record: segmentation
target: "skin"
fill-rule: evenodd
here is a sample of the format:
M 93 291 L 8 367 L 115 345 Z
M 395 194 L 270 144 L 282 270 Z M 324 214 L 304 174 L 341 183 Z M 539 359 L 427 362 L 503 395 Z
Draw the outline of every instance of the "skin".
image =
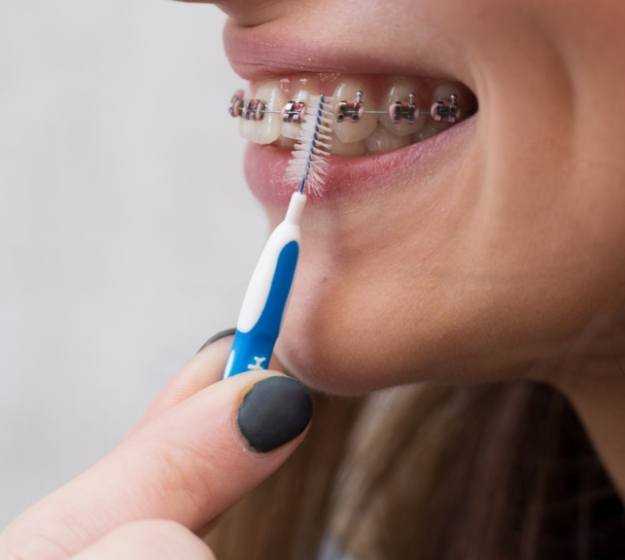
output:
M 523 377 L 550 383 L 565 393 L 577 408 L 618 486 L 625 489 L 625 444 L 618 431 L 625 421 L 621 397 L 625 392 L 625 182 L 624 133 L 606 99 L 620 99 L 625 93 L 625 38 L 621 32 L 625 19 L 625 4 L 611 1 L 475 0 L 404 0 L 393 4 L 380 0 L 303 0 L 294 11 L 286 0 L 253 2 L 234 0 L 220 3 L 231 17 L 225 37 L 266 39 L 275 35 L 288 43 L 305 36 L 307 48 L 325 44 L 337 49 L 337 57 L 357 44 L 361 57 L 379 62 L 381 56 L 419 72 L 442 72 L 466 84 L 478 97 L 480 110 L 459 142 L 449 144 L 445 162 L 420 173 L 410 170 L 379 189 L 367 190 L 308 208 L 303 226 L 302 260 L 277 353 L 288 369 L 312 385 L 331 392 L 354 393 L 420 380 L 465 383 Z M 282 219 L 283 208 L 265 207 L 273 226 Z
M 625 392 L 625 160 L 621 151 L 625 139 L 616 102 L 625 97 L 625 3 L 608 0 L 471 0 L 400 0 L 391 4 L 385 0 L 300 0 L 295 11 L 288 0 L 229 0 L 218 3 L 230 16 L 231 33 L 276 33 L 336 47 L 358 44 L 364 57 L 392 56 L 407 67 L 422 58 L 473 89 L 481 108 L 462 144 L 450 146 L 446 163 L 423 175 L 408 171 L 382 192 L 374 190 L 310 209 L 304 224 L 305 249 L 277 354 L 292 372 L 317 388 L 350 394 L 412 381 L 470 382 L 525 377 L 553 384 L 574 402 L 618 487 L 625 489 L 625 441 L 620 434 L 625 418 L 622 396 Z M 167 387 L 137 429 L 108 458 L 22 515 L 0 537 L 0 558 L 65 558 L 81 551 L 80 559 L 122 557 L 114 551 L 133 550 L 133 558 L 181 557 L 212 558 L 194 534 L 236 498 L 279 466 L 299 443 L 299 439 L 264 457 L 242 453 L 234 432 L 224 428 L 242 394 L 265 373 L 216 384 L 227 348 L 223 342 L 200 353 Z M 281 219 L 283 208 L 265 208 L 273 224 Z M 166 501 L 153 488 L 169 488 Z M 120 493 L 131 481 L 132 496 Z
M 232 339 L 223 339 L 200 351 L 164 388 L 138 424 L 116 449 L 78 477 L 28 509 L 0 533 L 0 560 L 53 560 L 69 558 L 96 560 L 131 558 L 135 560 L 154 560 L 176 558 L 195 560 L 209 560 L 214 557 L 199 537 L 216 517 L 280 466 L 303 440 L 303 435 L 271 452 L 262 454 L 251 451 L 238 431 L 235 418 L 242 399 L 256 382 L 279 373 L 275 372 L 254 372 L 219 382 Z

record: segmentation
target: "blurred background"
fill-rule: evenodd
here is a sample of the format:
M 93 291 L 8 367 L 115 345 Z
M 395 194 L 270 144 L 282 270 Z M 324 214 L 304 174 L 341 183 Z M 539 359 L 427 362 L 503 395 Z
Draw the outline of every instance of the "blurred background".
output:
M 28 505 L 87 467 L 117 443 L 165 382 L 213 332 L 234 325 L 243 292 L 266 230 L 263 215 L 244 185 L 241 160 L 244 145 L 226 111 L 230 95 L 241 82 L 229 68 L 220 42 L 224 16 L 213 6 L 181 4 L 168 0 L 109 0 L 100 3 L 81 0 L 0 0 L 0 309 L 0 528 Z

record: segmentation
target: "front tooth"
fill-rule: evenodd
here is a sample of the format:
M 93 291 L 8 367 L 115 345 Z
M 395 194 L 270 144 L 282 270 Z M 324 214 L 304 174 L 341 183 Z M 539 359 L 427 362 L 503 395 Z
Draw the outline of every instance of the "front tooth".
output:
M 241 136 L 252 142 L 259 144 L 270 144 L 277 140 L 280 136 L 282 125 L 282 116 L 278 113 L 265 113 L 262 120 L 257 121 L 241 118 L 239 131 Z M 278 82 L 268 82 L 260 85 L 252 96 L 265 102 L 267 111 L 280 111 L 286 102 Z M 252 97 L 246 94 L 246 100 Z
M 375 129 L 377 125 L 377 120 L 375 116 L 366 114 L 361 117 L 356 123 L 349 119 L 345 119 L 342 123 L 334 122 L 334 131 L 337 138 L 344 143 L 351 143 L 360 141 L 366 139 Z M 352 101 L 359 90 L 364 93 L 363 100 L 366 109 L 370 110 L 378 108 L 373 105 L 373 100 L 367 96 L 367 90 L 364 83 L 360 80 L 346 79 L 339 84 L 334 92 L 334 98 L 335 102 L 339 102 L 343 100 Z
M 281 136 L 287 138 L 294 139 L 298 139 L 300 134 L 301 128 L 301 124 L 291 123 L 285 123 L 283 122 L 281 126 Z M 309 91 L 304 90 L 299 90 L 296 94 L 291 100 L 298 101 L 302 101 L 308 105 L 310 97 Z
M 354 142 L 344 143 L 335 136 L 332 140 L 331 151 L 333 154 L 345 156 L 361 156 L 367 154 L 367 146 L 364 140 Z
M 408 136 L 398 136 L 388 131 L 382 126 L 378 126 L 376 130 L 367 138 L 366 145 L 369 152 L 373 154 L 379 153 L 383 153 L 395 150 L 411 143 L 411 138 Z
M 401 79 L 394 82 L 384 97 L 384 102 L 381 108 L 388 109 L 393 102 L 400 101 L 407 104 L 410 93 L 414 93 L 416 98 L 417 113 L 414 124 L 402 118 L 397 124 L 391 120 L 390 115 L 386 114 L 379 119 L 381 124 L 389 131 L 398 136 L 410 136 L 420 131 L 427 121 L 430 107 L 424 103 L 423 88 L 416 80 Z

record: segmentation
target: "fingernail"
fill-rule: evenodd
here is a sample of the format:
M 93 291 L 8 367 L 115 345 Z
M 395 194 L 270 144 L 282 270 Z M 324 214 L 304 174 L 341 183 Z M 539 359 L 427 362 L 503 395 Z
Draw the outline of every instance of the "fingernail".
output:
M 261 381 L 254 385 L 244 398 L 239 410 L 237 420 L 240 431 L 252 448 L 257 451 L 265 453 L 277 448 L 291 440 L 302 433 L 311 420 L 313 409 L 312 400 L 310 394 L 304 385 L 297 380 L 289 377 L 275 376 Z
M 211 344 L 221 339 L 230 336 L 234 336 L 236 329 L 232 328 L 231 329 L 227 329 L 220 331 L 212 336 L 198 349 L 197 353 L 201 352 L 204 349 Z

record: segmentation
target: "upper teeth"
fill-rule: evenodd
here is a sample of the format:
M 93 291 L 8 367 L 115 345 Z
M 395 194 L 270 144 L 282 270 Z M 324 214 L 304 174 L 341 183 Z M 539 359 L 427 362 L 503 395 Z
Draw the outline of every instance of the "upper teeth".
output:
M 399 100 L 407 99 L 411 92 L 415 97 L 415 103 L 417 107 L 424 107 L 426 104 L 425 93 L 413 80 L 403 79 L 397 81 L 387 92 L 385 99 L 387 106 Z M 421 110 L 416 113 L 414 122 L 403 120 L 396 122 L 392 121 L 389 114 L 384 115 L 380 118 L 380 122 L 385 129 L 391 133 L 398 136 L 408 136 L 413 135 L 421 130 L 427 120 L 427 113 Z
M 301 124 L 293 122 L 283 122 L 281 131 L 281 135 L 287 138 L 296 139 L 299 137 L 299 133 L 301 129 Z M 299 102 L 299 101 L 303 102 L 307 104 L 309 102 L 310 94 L 306 90 L 302 89 L 297 92 L 293 98 L 293 101 Z
M 282 123 L 282 119 L 279 113 L 287 101 L 279 86 L 279 83 L 268 82 L 260 85 L 255 94 L 255 99 L 262 99 L 265 103 L 267 112 L 261 120 L 254 120 L 240 119 L 240 134 L 245 138 L 255 143 L 262 144 L 270 144 L 278 140 L 281 135 Z
M 333 94 L 339 113 L 333 125 L 334 138 L 332 152 L 336 154 L 355 156 L 391 151 L 411 143 L 421 141 L 446 128 L 461 117 L 460 107 L 466 108 L 467 100 L 461 87 L 453 83 L 440 84 L 428 92 L 418 79 L 397 78 L 387 87 L 380 99 L 382 103 L 375 104 L 376 99 L 367 98 L 364 80 L 345 78 L 338 83 Z M 259 84 L 253 96 L 247 94 L 243 100 L 239 91 L 231 100 L 231 115 L 240 117 L 240 132 L 243 137 L 255 143 L 264 144 L 274 143 L 288 148 L 298 136 L 301 129 L 300 119 L 301 103 L 307 105 L 311 96 L 317 94 L 304 85 L 287 98 L 279 81 L 270 81 Z M 386 110 L 371 110 L 379 106 L 386 107 Z
M 377 119 L 375 115 L 369 114 L 364 114 L 355 121 L 350 119 L 346 119 L 341 122 L 336 122 L 333 127 L 336 138 L 345 143 L 350 143 L 364 140 L 377 128 Z M 336 87 L 333 96 L 335 100 L 349 100 L 356 97 L 357 93 L 365 90 L 364 84 L 360 81 L 352 79 L 346 79 Z

